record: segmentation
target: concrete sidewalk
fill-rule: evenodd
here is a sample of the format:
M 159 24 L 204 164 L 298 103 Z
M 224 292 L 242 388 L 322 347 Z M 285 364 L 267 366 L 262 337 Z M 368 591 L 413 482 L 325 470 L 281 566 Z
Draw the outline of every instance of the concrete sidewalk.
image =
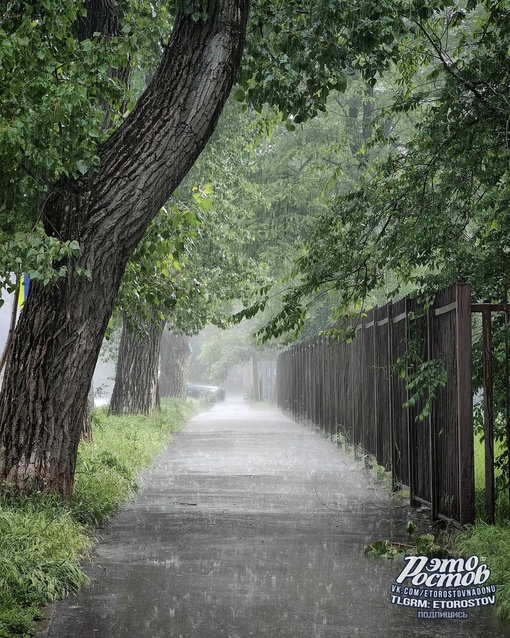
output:
M 403 533 L 408 511 L 392 508 L 388 497 L 356 463 L 319 434 L 269 409 L 252 409 L 240 400 L 231 400 L 195 417 L 158 459 L 153 468 L 143 473 L 138 499 L 125 507 L 103 531 L 89 571 L 93 585 L 57 606 L 48 633 L 49 638 L 343 638 L 449 637 L 492 638 L 510 635 L 496 622 L 492 607 L 472 610 L 467 620 L 417 620 L 416 611 L 390 604 L 390 588 L 402 564 L 364 557 L 366 543 Z

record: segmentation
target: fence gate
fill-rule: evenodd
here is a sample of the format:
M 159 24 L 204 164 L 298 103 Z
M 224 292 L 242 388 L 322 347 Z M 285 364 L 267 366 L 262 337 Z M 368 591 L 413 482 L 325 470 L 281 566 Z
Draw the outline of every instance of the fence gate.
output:
M 402 484 L 409 487 L 413 504 L 425 504 L 431 507 L 433 517 L 464 524 L 475 520 L 471 369 L 471 307 L 469 285 L 457 284 L 437 293 L 430 309 L 422 315 L 416 303 L 408 298 L 372 310 L 359 321 L 357 338 L 350 343 L 338 342 L 326 337 L 314 337 L 281 353 L 278 358 L 276 386 L 278 405 L 299 420 L 307 420 L 319 425 L 328 435 L 341 434 L 350 442 L 376 457 L 378 463 L 391 471 L 394 485 Z M 447 376 L 446 386 L 440 389 L 427 418 L 422 421 L 417 418 L 424 406 L 424 398 L 407 409 L 403 406 L 409 398 L 405 380 L 394 374 L 411 341 L 418 345 L 421 360 L 427 362 L 439 360 Z

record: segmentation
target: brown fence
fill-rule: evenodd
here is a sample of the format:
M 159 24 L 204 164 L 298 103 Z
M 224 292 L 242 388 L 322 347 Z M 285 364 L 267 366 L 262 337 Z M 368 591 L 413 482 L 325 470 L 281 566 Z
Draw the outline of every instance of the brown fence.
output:
M 470 291 L 467 285 L 457 284 L 438 293 L 432 306 L 426 314 L 420 314 L 413 301 L 407 299 L 372 310 L 359 323 L 358 335 L 351 343 L 339 342 L 327 337 L 315 337 L 294 346 L 278 356 L 277 404 L 297 419 L 311 421 L 329 435 L 342 434 L 348 442 L 375 456 L 378 463 L 392 473 L 394 484 L 409 486 L 412 504 L 425 504 L 431 507 L 433 517 L 465 524 L 475 519 L 471 374 L 471 310 Z M 418 345 L 422 361 L 440 360 L 447 374 L 447 385 L 439 391 L 429 416 L 425 421 L 416 419 L 424 406 L 423 399 L 407 409 L 402 406 L 409 398 L 404 379 L 395 374 L 396 365 L 405 353 L 411 336 Z

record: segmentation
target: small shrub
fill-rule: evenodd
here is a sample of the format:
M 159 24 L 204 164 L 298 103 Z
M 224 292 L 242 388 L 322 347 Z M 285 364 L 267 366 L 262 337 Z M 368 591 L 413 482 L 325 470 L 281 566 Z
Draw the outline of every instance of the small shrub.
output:
M 31 631 L 33 622 L 34 609 L 24 610 L 18 607 L 14 606 L 8 609 L 0 609 L 0 638 L 9 638 L 13 636 L 17 636 L 25 638 L 32 635 Z

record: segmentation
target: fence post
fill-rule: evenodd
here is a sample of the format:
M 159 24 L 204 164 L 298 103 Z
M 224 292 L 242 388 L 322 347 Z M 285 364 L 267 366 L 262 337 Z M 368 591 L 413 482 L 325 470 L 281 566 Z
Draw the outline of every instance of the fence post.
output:
M 417 465 L 416 454 L 416 433 L 412 421 L 412 416 L 409 406 L 406 410 L 407 431 L 408 449 L 408 469 L 409 477 L 410 499 L 410 506 L 416 506 L 420 502 L 416 499 L 417 487 L 417 483 L 415 474 L 415 470 Z M 404 310 L 405 314 L 405 326 L 406 342 L 409 343 L 411 339 L 411 323 L 409 316 L 411 308 L 410 298 L 405 298 L 404 302 L 405 306 Z M 406 402 L 410 399 L 409 392 L 406 385 Z M 407 373 L 409 373 L 410 368 L 408 362 L 407 367 Z
M 459 469 L 460 473 L 459 482 L 460 487 L 459 502 L 459 523 L 465 524 L 474 522 L 475 518 L 474 452 L 472 396 L 472 345 L 471 312 L 471 292 L 469 284 L 456 284 L 457 313 L 456 334 L 457 382 L 459 454 Z
M 490 524 L 495 524 L 495 483 L 494 460 L 494 423 L 493 400 L 493 378 L 492 355 L 493 344 L 492 337 L 491 310 L 490 305 L 482 310 L 483 338 L 484 401 L 484 431 L 485 453 L 485 487 L 486 521 Z
M 393 305 L 391 302 L 386 305 L 388 321 L 387 342 L 387 372 L 388 394 L 388 413 L 390 438 L 389 457 L 391 472 L 392 490 L 395 491 L 398 481 L 396 475 L 395 450 L 395 427 L 393 409 L 394 408 L 393 385 L 392 355 L 393 351 Z
M 430 452 L 429 466 L 430 478 L 431 515 L 433 520 L 438 519 L 439 501 L 439 494 L 437 474 L 435 470 L 438 460 L 438 455 L 437 451 L 438 441 L 437 442 L 439 428 L 438 427 L 435 405 L 432 405 L 427 421 L 429 430 Z M 426 354 L 427 361 L 431 361 L 433 357 L 432 336 L 434 315 L 433 306 L 427 310 L 426 321 Z

